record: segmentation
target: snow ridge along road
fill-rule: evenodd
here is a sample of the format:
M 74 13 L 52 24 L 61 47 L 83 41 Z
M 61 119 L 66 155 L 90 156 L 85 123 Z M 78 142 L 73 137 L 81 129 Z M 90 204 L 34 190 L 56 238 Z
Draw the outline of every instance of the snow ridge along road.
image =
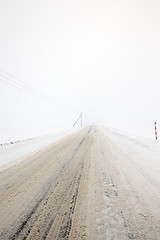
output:
M 154 183 L 146 173 L 123 151 L 118 148 L 102 128 L 91 126 L 83 129 L 55 143 L 28 157 L 23 161 L 16 165 L 0 173 L 0 200 L 1 204 L 0 213 L 0 239 L 6 240 L 11 239 L 73 239 L 95 240 L 98 239 L 160 239 L 160 226 L 159 228 L 160 215 L 158 212 L 160 208 L 160 186 Z

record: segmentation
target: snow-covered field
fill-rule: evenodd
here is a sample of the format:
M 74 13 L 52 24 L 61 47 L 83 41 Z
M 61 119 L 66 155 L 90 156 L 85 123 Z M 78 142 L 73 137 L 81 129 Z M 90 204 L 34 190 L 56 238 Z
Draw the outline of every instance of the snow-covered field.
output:
M 3 134 L 3 139 L 4 143 L 7 139 L 13 140 L 10 142 L 8 142 L 0 145 L 0 171 L 2 171 L 18 163 L 31 154 L 35 153 L 35 152 L 40 150 L 46 146 L 80 129 L 81 128 L 78 127 L 74 128 L 57 130 L 49 134 L 42 135 L 38 137 L 30 138 L 22 140 L 23 136 L 24 137 L 34 136 L 33 132 L 27 133 L 23 132 L 23 134 L 21 133 L 17 134 L 15 131 L 15 136 L 12 131 L 12 138 L 7 135 L 6 133 L 6 138 Z M 35 130 L 35 133 L 34 131 L 35 136 L 38 135 Z
M 43 136 L 49 134 L 53 133 L 54 134 L 59 133 L 65 131 L 66 131 L 70 128 L 63 127 L 59 128 L 60 127 L 55 128 L 51 127 L 19 127 L 15 128 L 9 127 L 7 129 L 5 128 L 0 128 L 0 144 L 10 143 L 13 142 L 20 141 L 28 139 L 31 139 Z

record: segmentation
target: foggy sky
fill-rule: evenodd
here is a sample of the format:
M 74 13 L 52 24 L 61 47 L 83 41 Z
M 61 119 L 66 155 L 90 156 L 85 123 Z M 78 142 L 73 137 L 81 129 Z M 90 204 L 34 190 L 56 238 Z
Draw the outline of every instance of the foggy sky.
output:
M 156 0 L 88 0 L 75 1 L 49 0 L 0 0 L 0 68 L 29 85 L 53 98 L 53 105 L 32 96 L 1 81 L 0 82 L 0 92 L 1 128 L 7 128 L 43 126 L 71 126 L 82 111 L 85 124 L 99 124 L 107 126 L 112 126 L 118 129 L 128 129 L 134 133 L 134 129 L 149 127 L 151 129 L 155 120 L 160 123 L 160 38 L 160 1 Z

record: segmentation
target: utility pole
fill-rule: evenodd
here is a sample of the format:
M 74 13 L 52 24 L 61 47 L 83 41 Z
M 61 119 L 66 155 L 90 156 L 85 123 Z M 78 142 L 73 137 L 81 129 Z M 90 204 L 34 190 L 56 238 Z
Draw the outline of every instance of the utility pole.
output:
M 82 126 L 82 111 L 81 113 L 81 128 Z
M 79 120 L 80 118 L 81 124 L 81 128 L 82 126 L 82 112 L 81 112 L 78 118 L 74 124 L 73 123 L 73 128 Z

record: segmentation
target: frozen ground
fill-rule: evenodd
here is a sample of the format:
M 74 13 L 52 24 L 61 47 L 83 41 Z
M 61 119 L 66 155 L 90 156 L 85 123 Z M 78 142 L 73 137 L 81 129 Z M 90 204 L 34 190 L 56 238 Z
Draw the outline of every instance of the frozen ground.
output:
M 64 129 L 66 128 L 55 130 L 51 129 L 45 130 L 47 129 L 32 129 L 29 131 L 21 131 L 17 129 L 13 131 L 1 130 L 0 143 L 1 143 L 0 148 L 0 171 L 1 171 L 23 160 L 23 157 L 26 157 L 26 155 L 31 154 L 71 133 L 75 131 L 80 129 L 80 127 L 76 128 Z M 151 174 L 155 178 L 159 181 L 160 179 L 160 145 L 159 141 L 152 140 L 148 138 L 138 136 L 110 128 L 103 127 L 107 135 L 112 139 L 114 143 L 122 149 L 130 156 L 135 160 L 133 161 L 138 161 L 138 164 Z M 52 133 L 46 134 L 43 133 L 48 132 L 52 130 Z
M 160 160 L 159 142 L 154 141 L 105 128 L 103 127 L 89 126 L 69 136 L 70 131 L 57 136 L 48 136 L 30 141 L 29 150 L 39 151 L 36 153 L 25 156 L 24 160 L 12 167 L 0 172 L 0 200 L 1 204 L 0 213 L 0 239 L 51 239 L 71 239 L 69 240 L 81 239 L 85 240 L 110 239 L 120 240 L 135 239 L 160 240 L 160 234 Z M 10 153 L 12 157 L 17 151 L 14 144 L 10 144 L 6 152 Z M 21 150 L 17 153 L 25 152 L 23 142 Z M 61 140 L 50 145 L 57 137 Z M 63 135 L 68 135 L 64 138 L 60 139 Z M 10 150 L 13 146 L 13 153 Z
M 19 140 L 19 139 L 23 139 L 23 137 L 27 137 L 37 135 L 39 134 L 35 132 L 37 131 L 31 132 L 33 133 L 29 132 L 25 133 L 23 130 L 23 134 L 21 133 L 17 133 L 15 130 L 15 133 L 12 132 L 12 137 L 9 137 L 9 133 L 8 136 L 6 131 L 6 138 L 3 134 L 3 139 L 4 143 L 6 140 L 12 139 L 12 141 L 0 145 L 0 171 L 4 170 L 16 164 L 21 161 L 28 156 L 38 151 L 52 143 L 80 129 L 78 128 L 71 128 L 69 129 L 63 129 L 55 131 L 49 134 L 47 134 L 37 137 L 27 139 L 23 140 Z
M 159 184 L 160 182 L 160 141 L 152 140 L 148 138 L 141 137 L 129 134 L 119 131 L 111 129 L 106 128 L 104 127 L 106 135 L 113 141 L 116 146 L 124 152 L 137 164 L 151 177 Z
M 50 127 L 29 127 L 31 128 L 26 127 L 22 127 L 16 128 L 9 127 L 7 128 L 0 128 L 0 144 L 8 143 L 12 142 L 21 141 L 25 139 L 31 139 L 39 137 L 52 133 L 54 134 L 59 133 L 65 131 L 67 131 L 68 128 L 64 127 L 58 128 L 60 127 L 54 127 L 56 128 Z

